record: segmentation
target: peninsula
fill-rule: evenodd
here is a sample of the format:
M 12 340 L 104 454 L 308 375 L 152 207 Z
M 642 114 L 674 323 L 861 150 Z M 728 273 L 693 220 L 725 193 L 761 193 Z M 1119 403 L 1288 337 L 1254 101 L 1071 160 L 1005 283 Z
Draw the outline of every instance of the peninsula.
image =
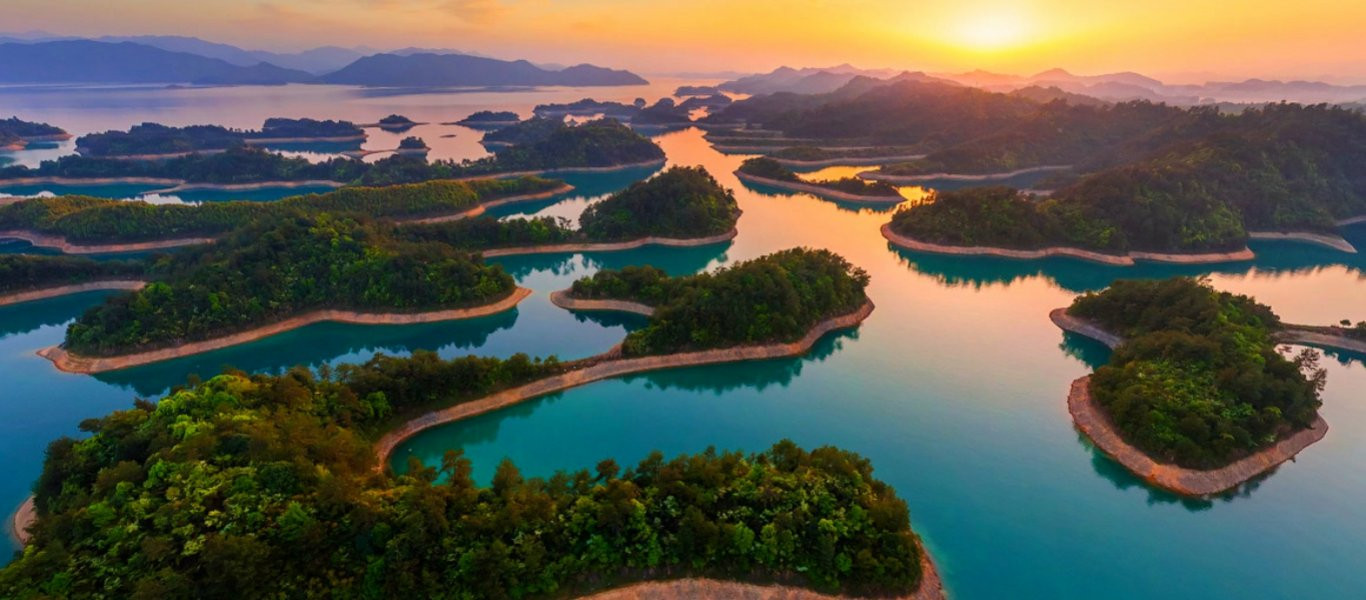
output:
M 105 290 L 135 290 L 145 286 L 146 265 L 140 262 L 128 261 L 97 261 L 85 258 L 15 254 L 2 254 L 0 258 L 0 306 L 20 303 L 88 291 Z
M 827 198 L 849 202 L 884 205 L 902 203 L 905 199 L 896 187 L 890 184 L 881 182 L 868 182 L 861 179 L 852 177 L 835 180 L 805 181 L 775 159 L 760 157 L 746 160 L 735 174 L 741 181 L 793 191 L 813 194 Z
M 77 151 L 86 156 L 138 160 L 149 160 L 182 157 L 197 153 L 216 153 L 250 144 L 267 146 L 280 144 L 325 142 L 336 143 L 353 143 L 357 146 L 367 138 L 364 131 L 353 123 L 342 121 L 304 119 L 270 118 L 265 121 L 261 129 L 256 131 L 245 131 L 213 125 L 195 125 L 183 127 L 171 127 L 155 123 L 144 123 L 132 127 L 127 132 L 115 131 L 88 134 L 76 139 Z
M 7 151 L 23 150 L 33 142 L 50 142 L 70 139 L 71 135 L 60 128 L 44 123 L 32 122 L 21 120 L 16 117 L 0 120 L 0 150 Z
M 1178 278 L 1161 281 L 1119 281 L 1103 292 L 1081 296 L 1067 309 L 1057 309 L 1049 316 L 1063 329 L 1091 337 L 1116 348 L 1110 363 L 1073 383 L 1067 402 L 1075 424 L 1101 451 L 1150 484 L 1181 495 L 1205 496 L 1223 493 L 1269 471 L 1324 437 L 1328 426 L 1317 412 L 1326 375 L 1314 350 L 1305 350 L 1289 360 L 1276 349 L 1285 327 L 1270 309 L 1248 297 L 1216 292 L 1206 284 L 1191 279 Z

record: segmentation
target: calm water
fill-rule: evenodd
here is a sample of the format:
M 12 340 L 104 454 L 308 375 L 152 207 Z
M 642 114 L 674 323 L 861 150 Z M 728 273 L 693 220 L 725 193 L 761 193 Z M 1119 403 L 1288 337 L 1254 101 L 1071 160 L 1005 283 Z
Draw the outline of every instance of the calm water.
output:
M 708 248 L 509 258 L 501 264 L 536 293 L 512 313 L 464 323 L 400 327 L 318 325 L 235 349 L 95 377 L 60 374 L 32 351 L 59 342 L 66 323 L 103 297 L 98 293 L 0 309 L 0 456 L 11 468 L 0 484 L 0 507 L 17 505 L 40 470 L 43 448 L 53 437 L 76 433 L 79 420 L 127 406 L 134 395 L 154 397 L 189 373 L 209 374 L 226 364 L 257 371 L 277 371 L 291 365 L 354 362 L 380 351 L 398 354 L 429 347 L 449 356 L 471 353 L 504 356 L 517 352 L 575 358 L 604 351 L 642 321 L 629 317 L 576 315 L 550 305 L 547 294 L 599 269 L 649 262 L 677 274 L 694 272 L 800 245 L 831 248 L 872 273 L 870 294 L 879 307 L 858 331 L 829 337 L 805 358 L 673 371 L 601 382 L 426 433 L 398 450 L 394 462 L 401 469 L 409 456 L 434 462 L 446 448 L 463 447 L 474 461 L 476 477 L 487 482 L 498 460 L 509 456 L 529 475 L 587 467 L 608 456 L 630 464 L 656 448 L 670 454 L 717 448 L 759 450 L 786 436 L 806 446 L 835 444 L 864 454 L 909 503 L 913 525 L 925 537 L 955 598 L 1360 597 L 1366 588 L 1366 519 L 1359 508 L 1366 493 L 1360 458 L 1366 455 L 1366 371 L 1359 357 L 1331 356 L 1323 411 L 1332 428 L 1327 438 L 1244 494 L 1208 502 L 1184 501 L 1146 488 L 1080 440 L 1067 415 L 1063 398 L 1070 382 L 1107 358 L 1104 347 L 1060 334 L 1045 314 L 1082 291 L 1102 288 L 1116 278 L 1208 274 L 1219 288 L 1257 295 L 1290 321 L 1320 323 L 1366 319 L 1366 259 L 1290 244 L 1259 244 L 1256 263 L 1215 268 L 1149 267 L 1119 269 L 1060 259 L 1030 262 L 942 257 L 895 251 L 876 232 L 890 213 L 793 194 L 748 190 L 730 174 L 745 157 L 718 155 L 692 130 L 658 136 L 673 164 L 702 164 L 736 192 L 744 211 L 734 242 Z M 64 96 L 0 95 L 0 111 L 91 128 L 123 127 L 145 118 L 182 123 L 234 119 L 251 126 L 266 116 L 251 94 L 232 92 L 220 104 L 175 90 L 92 108 Z M 419 120 L 450 121 L 482 108 L 527 108 L 546 99 L 519 94 L 372 97 L 352 91 L 274 90 L 292 114 L 363 119 L 400 111 Z M 573 177 L 576 193 L 500 213 L 575 217 L 593 200 L 648 174 Z M 1366 248 L 1366 229 L 1356 227 L 1347 237 Z M 614 99 L 664 93 L 628 88 Z M 49 98 L 56 103 L 40 115 L 29 111 Z M 560 99 L 574 100 L 585 93 L 562 90 Z

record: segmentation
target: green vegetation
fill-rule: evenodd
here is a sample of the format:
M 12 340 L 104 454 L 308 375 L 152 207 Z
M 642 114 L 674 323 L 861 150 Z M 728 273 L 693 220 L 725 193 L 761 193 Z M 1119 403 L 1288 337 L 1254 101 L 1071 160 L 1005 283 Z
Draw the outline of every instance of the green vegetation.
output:
M 77 149 L 85 156 L 98 157 L 136 156 L 143 155 L 161 155 L 220 150 L 243 145 L 245 141 L 245 132 L 212 125 L 198 125 L 183 127 L 170 127 L 154 123 L 144 123 L 131 127 L 128 132 L 115 131 L 87 134 L 76 139 Z
M 486 127 L 491 124 L 515 123 L 520 121 L 520 117 L 517 113 L 508 111 L 490 111 L 486 110 L 474 113 L 462 120 L 457 122 L 457 124 L 473 128 Z
M 425 151 L 429 149 L 423 138 L 412 136 L 408 136 L 401 140 L 398 147 L 401 150 L 421 150 Z
M 1315 417 L 1327 373 L 1317 367 L 1318 353 L 1307 349 L 1291 360 L 1279 353 L 1273 337 L 1281 322 L 1271 309 L 1248 297 L 1219 292 L 1202 282 L 1183 277 L 1159 281 L 1117 281 L 1107 290 L 1078 297 L 1068 314 L 1091 320 L 1127 338 L 1108 364 L 1096 370 L 1091 380 L 1091 393 L 1125 439 L 1158 460 L 1194 468 L 1217 468 L 1274 443 L 1280 437 L 1309 425 Z
M 490 303 L 511 294 L 516 285 L 500 268 L 483 265 L 476 256 L 440 244 L 404 242 L 392 238 L 384 227 L 362 224 L 345 217 L 323 214 L 312 217 L 284 217 L 238 230 L 222 242 L 169 255 L 155 264 L 156 281 L 138 292 L 112 297 L 104 304 L 90 310 L 68 328 L 65 348 L 88 357 L 116 355 L 167 347 L 223 336 L 324 308 L 373 312 L 411 312 L 465 307 Z
M 416 401 L 521 381 L 553 367 L 521 357 L 444 361 L 424 352 L 410 359 L 384 357 L 317 376 L 300 367 L 278 376 L 231 372 L 174 391 L 156 404 L 139 399 L 132 408 L 81 424 L 89 437 L 53 441 L 35 491 L 39 517 L 29 548 L 0 573 L 0 596 L 17 599 L 117 597 L 158 598 L 342 597 L 347 598 L 449 597 L 455 589 L 465 598 L 550 598 L 568 596 L 637 580 L 698 575 L 742 580 L 779 581 L 837 593 L 881 595 L 905 594 L 921 584 L 920 549 L 908 521 L 906 503 L 875 477 L 867 459 L 830 447 L 804 451 L 786 440 L 757 455 L 708 452 L 666 460 L 658 451 L 630 469 L 604 459 L 595 469 L 527 479 L 506 460 L 483 488 L 471 478 L 471 463 L 458 451 L 449 451 L 437 469 L 412 464 L 402 477 L 375 474 L 368 436 L 402 398 Z
M 0 294 L 8 294 L 36 289 L 78 284 L 115 279 L 137 279 L 143 276 L 145 269 L 144 263 L 133 261 L 98 261 L 87 258 L 13 254 L 0 255 Z
M 364 136 L 364 131 L 354 123 L 347 121 L 328 120 L 276 118 L 270 118 L 265 121 L 261 132 L 247 132 L 248 140 L 255 138 L 285 138 L 335 138 Z
M 337 158 L 314 164 L 302 158 L 289 158 L 262 149 L 235 147 L 218 154 L 197 154 L 161 161 L 132 161 L 74 155 L 44 162 L 37 168 L 12 166 L 0 169 L 0 180 L 39 177 L 95 178 L 112 177 L 145 177 L 179 179 L 194 183 L 230 184 L 322 180 L 361 185 L 387 185 L 466 177 L 495 176 L 502 173 L 558 169 L 614 167 L 664 159 L 663 151 L 648 139 L 613 121 L 603 120 L 574 126 L 559 124 L 538 140 L 503 149 L 494 156 L 477 160 L 428 162 L 425 158 L 400 155 L 369 163 L 354 159 Z
M 66 135 L 64 129 L 45 123 L 23 121 L 16 117 L 0 120 L 0 140 L 7 137 L 20 139 L 35 138 Z
M 540 142 L 550 137 L 550 135 L 564 127 L 564 120 L 537 117 L 523 121 L 485 133 L 481 141 L 486 144 L 503 145 L 525 144 Z
M 825 180 L 807 181 L 803 180 L 790 170 L 772 158 L 759 157 L 746 160 L 739 171 L 753 176 L 819 187 L 860 196 L 901 197 L 897 187 L 885 182 L 865 180 L 857 177 L 848 177 L 836 180 Z
M 405 131 L 414 127 L 418 124 L 405 116 L 395 114 L 391 114 L 377 121 L 379 128 L 391 131 Z
M 0 207 L 0 229 L 30 230 L 45 234 L 61 236 L 72 242 L 89 244 L 131 242 L 220 235 L 251 223 L 299 212 L 312 214 L 324 211 L 375 219 L 402 219 L 454 213 L 497 198 L 537 192 L 555 188 L 560 182 L 534 177 L 506 180 L 437 181 L 380 188 L 368 187 L 349 187 L 322 194 L 298 196 L 274 202 L 218 202 L 199 205 L 163 205 L 75 196 L 30 199 Z
M 653 306 L 657 309 L 645 328 L 630 333 L 622 346 L 626 355 L 661 354 L 745 345 L 796 341 L 824 319 L 854 312 L 868 300 L 864 292 L 869 275 L 828 250 L 791 249 L 708 273 L 684 277 L 669 277 L 656 267 L 630 267 L 617 271 L 603 271 L 575 282 L 569 292 L 576 298 L 629 300 Z
M 587 208 L 580 217 L 581 232 L 589 239 L 595 241 L 619 241 L 651 236 L 679 238 L 702 238 L 726 233 L 734 227 L 741 211 L 731 191 L 724 188 L 702 167 L 674 167 L 649 180 L 635 183 L 625 190 Z
M 648 180 L 639 182 L 589 207 L 580 217 L 580 230 L 571 230 L 566 220 L 549 218 L 503 220 L 487 217 L 405 227 L 400 235 L 414 241 L 434 241 L 471 250 L 507 247 L 568 243 L 597 243 L 627 241 L 650 237 L 697 239 L 723 234 L 734 228 L 740 212 L 733 195 L 717 183 L 704 168 L 674 167 Z
M 589 117 L 599 115 L 605 118 L 624 120 L 630 120 L 644 105 L 642 100 L 638 106 L 609 101 L 600 102 L 590 98 L 586 98 L 570 103 L 536 105 L 533 110 L 534 114 L 538 116 L 561 117 L 573 115 Z

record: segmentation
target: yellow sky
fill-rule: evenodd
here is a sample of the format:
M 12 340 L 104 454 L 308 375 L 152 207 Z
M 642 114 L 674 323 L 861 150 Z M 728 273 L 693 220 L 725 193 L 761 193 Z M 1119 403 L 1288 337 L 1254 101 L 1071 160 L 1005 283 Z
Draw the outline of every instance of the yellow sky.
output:
M 246 46 L 291 49 L 323 44 L 451 47 L 503 57 L 560 62 L 592 62 L 646 72 L 740 70 L 766 70 L 782 64 L 798 66 L 851 62 L 861 66 L 936 71 L 983 69 L 1027 73 L 1058 66 L 1080 73 L 1132 70 L 1179 79 L 1215 77 L 1329 77 L 1366 82 L 1366 0 L 1143 0 L 1027 0 L 1012 2 L 993 0 L 201 0 L 4 0 L 7 31 L 39 29 L 65 34 L 184 34 Z

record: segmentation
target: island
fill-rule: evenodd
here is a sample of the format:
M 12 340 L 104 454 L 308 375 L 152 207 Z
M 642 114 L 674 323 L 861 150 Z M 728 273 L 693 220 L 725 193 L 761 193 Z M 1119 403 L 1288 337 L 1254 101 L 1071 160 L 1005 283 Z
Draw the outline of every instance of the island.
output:
M 399 155 L 426 156 L 431 150 L 422 138 L 413 136 L 409 136 L 402 139 L 396 151 Z
M 925 157 L 919 147 L 885 146 L 852 149 L 826 148 L 804 145 L 786 147 L 767 153 L 768 157 L 787 167 L 794 168 L 816 168 L 839 165 L 846 166 L 858 166 L 883 165 L 915 160 Z
M 263 145 L 305 143 L 357 143 L 365 141 L 367 137 L 363 129 L 350 121 L 279 118 L 268 118 L 258 132 L 247 132 L 245 138 L 247 142 Z
M 299 213 L 314 215 L 324 212 L 394 222 L 420 222 L 432 219 L 456 219 L 480 214 L 489 206 L 546 198 L 573 189 L 562 182 L 528 176 L 515 179 L 439 180 L 382 187 L 349 187 L 321 194 L 298 196 L 267 203 L 244 201 L 216 202 L 197 205 L 159 205 L 138 201 L 127 201 L 74 196 L 28 199 L 0 206 L 0 239 L 18 239 L 71 254 L 105 254 L 148 251 L 208 244 L 223 235 L 256 222 L 278 219 Z
M 183 127 L 172 127 L 154 123 L 135 125 L 127 131 L 109 131 L 84 135 L 76 140 L 77 151 L 86 156 L 127 160 L 161 160 L 199 154 L 214 154 L 250 144 L 266 146 L 302 143 L 342 143 L 358 145 L 366 139 L 364 131 L 353 123 L 344 121 L 279 118 L 268 118 L 260 130 L 255 131 L 232 129 L 215 125 L 194 125 Z
M 638 113 L 641 107 L 635 105 L 609 101 L 601 102 L 590 98 L 586 98 L 570 103 L 548 104 L 537 105 L 533 109 L 533 114 L 539 117 L 561 119 L 567 116 L 612 118 L 618 120 L 629 121 Z
M 465 118 L 450 124 L 459 125 L 475 129 L 496 129 L 513 125 L 521 121 L 520 117 L 517 113 L 509 111 L 491 111 L 486 110 L 476 112 Z
M 1082 295 L 1068 308 L 1054 311 L 1051 317 L 1061 328 L 1098 340 L 1115 348 L 1110 363 L 1073 383 L 1067 403 L 1075 424 L 1101 451 L 1150 484 L 1181 495 L 1206 496 L 1222 493 L 1264 474 L 1324 437 L 1328 425 L 1317 412 L 1327 373 L 1318 367 L 1318 353 L 1307 348 L 1289 359 L 1277 349 L 1284 326 L 1272 310 L 1249 297 L 1218 292 L 1204 282 L 1184 277 L 1158 281 L 1118 281 L 1102 292 Z
M 692 121 L 690 112 L 694 107 L 686 107 L 676 104 L 671 98 L 662 98 L 654 104 L 641 109 L 631 118 L 630 122 L 633 127 L 667 128 L 673 128 L 690 125 Z
M 776 160 L 765 157 L 757 157 L 746 160 L 734 174 L 743 181 L 793 191 L 808 193 L 827 198 L 849 202 L 872 204 L 897 204 L 905 200 L 896 186 L 883 182 L 870 182 L 854 177 L 831 180 L 805 181 Z
M 23 150 L 33 142 L 46 142 L 61 141 L 72 138 L 70 134 L 59 128 L 46 123 L 31 122 L 22 120 L 16 117 L 0 120 L 0 151 L 12 151 Z
M 139 261 L 100 261 L 76 257 L 11 254 L 2 254 L 0 258 L 0 306 L 14 304 L 95 290 L 138 290 L 146 285 L 145 277 L 147 265 Z
M 386 131 L 402 133 L 420 124 L 403 115 L 391 114 L 379 120 L 376 124 L 369 125 Z
M 648 138 L 613 120 L 599 120 L 573 125 L 559 123 L 487 158 L 461 161 L 428 161 L 420 157 L 396 155 L 370 163 L 348 158 L 336 158 L 318 163 L 250 147 L 233 147 L 219 153 L 197 153 L 156 161 L 135 161 L 71 155 L 44 162 L 37 168 L 14 166 L 0 168 L 0 186 L 42 183 L 71 184 L 142 183 L 178 187 L 190 184 L 205 188 L 241 189 L 246 186 L 261 187 L 321 183 L 336 187 L 346 185 L 382 186 L 442 179 L 468 179 L 568 172 L 603 172 L 663 165 L 664 152 Z
M 694 85 L 683 85 L 676 88 L 673 95 L 679 97 L 694 96 L 708 96 L 721 94 L 721 90 L 716 86 Z
M 756 454 L 710 451 L 667 458 L 657 451 L 627 466 L 606 458 L 589 469 L 526 478 L 511 461 L 502 461 L 486 484 L 475 481 L 470 460 L 452 449 L 437 466 L 413 463 L 402 476 L 373 473 L 372 439 L 404 405 L 504 386 L 554 366 L 553 361 L 468 357 L 443 360 L 423 351 L 410 358 L 378 357 L 364 364 L 338 366 L 326 377 L 300 367 L 279 375 L 229 372 L 177 388 L 156 403 L 139 399 L 130 408 L 84 421 L 82 437 L 53 440 L 35 489 L 28 547 L 0 572 L 0 597 L 22 597 L 57 580 L 66 596 L 171 597 L 181 595 L 245 598 L 282 594 L 301 597 L 321 588 L 334 595 L 408 598 L 445 596 L 454 588 L 475 598 L 558 598 L 587 595 L 655 579 L 677 586 L 681 577 L 706 578 L 721 589 L 808 590 L 851 597 L 944 598 L 942 585 L 897 491 L 877 478 L 869 460 L 832 446 L 806 450 L 785 439 Z M 166 514 L 189 515 L 187 519 L 154 518 Z
M 723 187 L 702 167 L 674 167 L 653 178 L 636 183 L 588 207 L 579 218 L 580 227 L 575 231 L 564 221 L 546 217 L 533 219 L 447 218 L 424 219 L 404 228 L 397 234 L 410 241 L 439 243 L 481 253 L 487 258 L 539 253 L 620 251 L 651 245 L 690 247 L 722 243 L 736 237 L 736 223 L 741 212 L 732 192 Z
M 93 373 L 116 370 L 229 347 L 321 321 L 336 321 L 369 324 L 407 324 L 479 317 L 514 308 L 526 295 L 500 267 L 484 265 L 476 256 L 441 244 L 405 242 L 391 238 L 386 228 L 323 212 L 315 217 L 286 215 L 241 228 L 217 244 L 174 254 L 156 263 L 151 272 L 153 282 L 139 291 L 116 296 L 86 313 L 69 327 L 63 345 L 40 352 L 65 372 Z
M 698 109 L 717 110 L 728 106 L 734 102 L 730 97 L 723 94 L 717 94 L 691 97 L 678 104 L 679 108 L 686 111 L 690 111 Z

